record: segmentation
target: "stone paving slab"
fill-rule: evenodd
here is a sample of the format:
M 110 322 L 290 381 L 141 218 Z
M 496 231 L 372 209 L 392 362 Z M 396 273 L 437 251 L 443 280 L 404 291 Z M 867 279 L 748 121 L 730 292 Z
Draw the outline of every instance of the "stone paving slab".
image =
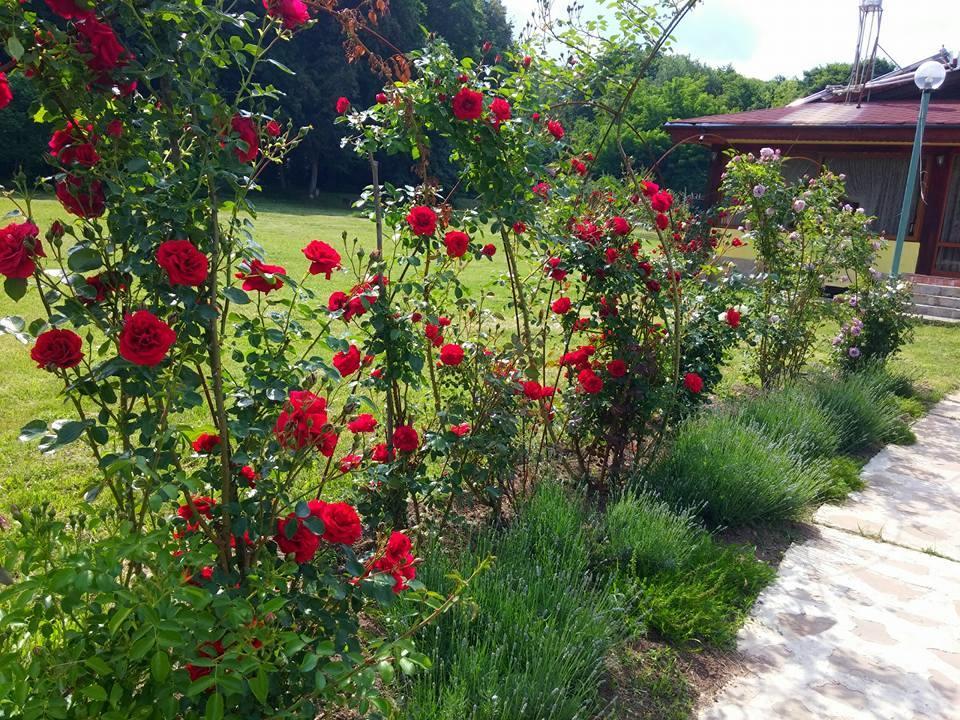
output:
M 747 624 L 740 633 L 738 647 L 744 656 L 748 672 L 725 687 L 714 705 L 700 713 L 700 720 L 899 720 L 960 718 L 960 563 L 823 527 L 821 537 L 790 549 L 784 558 L 778 579 L 761 595 Z
M 724 688 L 715 703 L 700 712 L 700 720 L 960 720 L 960 394 L 941 403 L 913 427 L 920 441 L 909 447 L 890 446 L 873 458 L 862 472 L 868 488 L 852 495 L 844 506 L 823 506 L 814 517 L 819 536 L 787 550 L 777 580 L 761 595 L 739 637 L 738 647 L 745 659 L 747 672 Z

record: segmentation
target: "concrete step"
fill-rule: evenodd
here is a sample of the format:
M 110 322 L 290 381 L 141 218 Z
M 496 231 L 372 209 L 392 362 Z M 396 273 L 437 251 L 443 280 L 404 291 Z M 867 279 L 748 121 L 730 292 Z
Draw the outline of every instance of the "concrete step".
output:
M 960 308 L 944 307 L 919 303 L 914 303 L 914 312 L 921 316 L 939 319 L 960 320 Z
M 915 296 L 932 296 L 960 298 L 960 287 L 922 283 L 914 283 L 912 289 Z
M 914 293 L 914 301 L 920 304 L 946 308 L 951 308 L 960 309 L 960 296 L 938 295 Z

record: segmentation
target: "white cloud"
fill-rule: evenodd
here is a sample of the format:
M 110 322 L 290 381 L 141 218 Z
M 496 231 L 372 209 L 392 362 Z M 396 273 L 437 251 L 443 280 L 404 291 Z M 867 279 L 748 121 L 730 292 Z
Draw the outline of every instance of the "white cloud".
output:
M 676 49 L 712 65 L 731 64 L 745 75 L 767 79 L 778 75 L 795 76 L 816 65 L 836 61 L 850 62 L 854 54 L 859 16 L 859 0 L 703 0 L 678 31 Z M 956 0 L 885 0 L 880 44 L 898 63 L 907 64 L 934 53 L 943 45 L 955 53 L 960 49 L 960 2 Z M 538 0 L 504 0 L 518 28 L 522 27 Z M 558 8 L 565 7 L 565 0 L 554 2 Z M 588 8 L 595 7 L 591 0 L 586 1 Z

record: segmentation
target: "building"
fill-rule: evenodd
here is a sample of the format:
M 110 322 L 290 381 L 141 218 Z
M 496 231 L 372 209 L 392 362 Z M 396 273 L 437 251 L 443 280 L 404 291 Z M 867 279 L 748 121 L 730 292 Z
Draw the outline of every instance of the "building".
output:
M 928 59 L 942 61 L 948 72 L 943 86 L 932 95 L 923 146 L 921 189 L 912 217 L 901 265 L 901 272 L 955 279 L 935 282 L 946 285 L 960 285 L 960 69 L 957 61 L 944 50 L 934 56 L 857 86 L 832 86 L 784 107 L 678 120 L 665 125 L 675 143 L 696 143 L 710 148 L 714 152 L 707 195 L 715 201 L 729 150 L 757 152 L 763 147 L 779 148 L 789 160 L 785 172 L 796 178 L 817 172 L 822 166 L 847 175 L 848 202 L 876 217 L 874 229 L 892 239 L 896 236 L 921 96 L 913 81 L 914 70 Z

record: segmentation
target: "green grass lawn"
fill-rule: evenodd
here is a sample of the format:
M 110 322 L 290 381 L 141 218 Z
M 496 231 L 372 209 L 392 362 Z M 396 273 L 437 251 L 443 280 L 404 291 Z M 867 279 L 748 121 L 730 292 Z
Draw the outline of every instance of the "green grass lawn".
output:
M 58 385 L 53 377 L 37 369 L 29 357 L 29 349 L 10 335 L 0 336 L 0 362 L 6 374 L 0 389 L 0 513 L 12 504 L 24 506 L 46 499 L 62 510 L 75 507 L 93 472 L 91 461 L 79 443 L 50 456 L 42 457 L 34 444 L 21 444 L 17 438 L 21 427 L 36 417 L 49 421 L 74 415 L 58 394 Z M 339 248 L 345 231 L 351 244 L 354 237 L 367 250 L 375 244 L 374 225 L 348 208 L 340 196 L 317 203 L 290 204 L 267 200 L 260 202 L 255 238 L 266 250 L 269 261 L 285 266 L 293 277 L 300 277 L 307 266 L 300 249 L 313 239 L 321 239 Z M 960 327 L 925 325 L 918 328 L 915 342 L 896 360 L 897 366 L 907 368 L 939 395 L 960 387 Z M 506 268 L 502 251 L 492 261 L 471 262 L 461 277 L 475 293 L 490 291 L 495 295 L 494 306 L 504 306 L 508 294 L 501 284 Z M 18 303 L 0 296 L 0 316 L 20 315 L 29 321 L 42 315 L 39 299 L 34 291 Z M 63 214 L 57 202 L 50 199 L 35 200 L 32 213 L 42 230 Z M 732 357 L 724 386 L 726 392 L 744 380 L 745 356 L 739 352 Z M 346 275 L 338 275 L 321 290 L 347 289 L 354 282 Z M 0 199 L 0 217 L 13 208 L 9 201 Z M 499 245 L 497 238 L 487 238 Z

